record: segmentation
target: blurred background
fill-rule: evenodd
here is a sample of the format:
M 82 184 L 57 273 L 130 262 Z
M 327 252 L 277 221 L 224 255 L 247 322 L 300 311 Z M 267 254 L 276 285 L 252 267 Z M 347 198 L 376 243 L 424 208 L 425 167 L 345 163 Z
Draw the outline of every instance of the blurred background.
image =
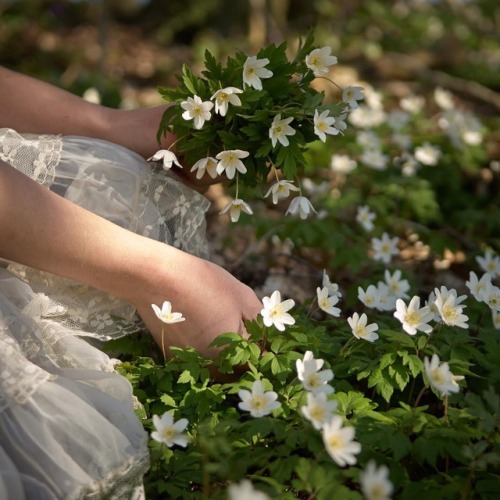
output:
M 176 77 L 183 62 L 200 71 L 205 48 L 221 59 L 237 50 L 255 53 L 265 44 L 287 40 L 291 49 L 309 29 L 314 28 L 317 44 L 331 45 L 341 64 L 335 68 L 338 76 L 346 73 L 348 81 L 368 81 L 373 87 L 393 93 L 398 98 L 406 94 L 429 91 L 438 85 L 448 88 L 459 95 L 482 115 L 493 116 L 500 110 L 500 10 L 498 0 L 85 0 L 0 0 L 0 64 L 36 76 L 79 94 L 111 106 L 131 107 L 160 103 L 157 86 L 176 86 Z

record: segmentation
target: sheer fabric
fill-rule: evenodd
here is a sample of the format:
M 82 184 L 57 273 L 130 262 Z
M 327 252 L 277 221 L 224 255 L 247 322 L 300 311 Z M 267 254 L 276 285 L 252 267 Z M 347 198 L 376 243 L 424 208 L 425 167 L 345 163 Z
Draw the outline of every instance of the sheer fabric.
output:
M 0 267 L 0 498 L 8 500 L 37 499 L 139 499 L 143 497 L 142 478 L 148 467 L 147 436 L 134 411 L 133 396 L 129 382 L 113 370 L 117 362 L 85 340 L 85 337 L 106 340 L 134 333 L 141 324 L 132 306 L 90 287 L 13 263 L 5 262 Z M 108 142 L 79 137 L 20 135 L 9 129 L 0 129 L 0 158 L 36 181 L 71 201 L 128 229 L 207 258 L 205 234 L 205 213 L 210 203 L 202 196 L 186 187 L 172 175 L 158 169 L 131 151 Z

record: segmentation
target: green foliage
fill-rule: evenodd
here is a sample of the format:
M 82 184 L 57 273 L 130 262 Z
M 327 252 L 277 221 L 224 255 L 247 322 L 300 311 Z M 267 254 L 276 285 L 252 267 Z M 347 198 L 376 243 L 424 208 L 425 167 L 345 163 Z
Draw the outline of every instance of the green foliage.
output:
M 171 106 L 165 111 L 158 132 L 158 138 L 170 131 L 178 137 L 175 146 L 177 151 L 183 155 L 187 164 L 192 165 L 199 160 L 226 150 L 240 149 L 251 153 L 244 162 L 249 172 L 245 175 L 238 174 L 238 180 L 243 184 L 253 186 L 266 179 L 272 166 L 284 173 L 285 178 L 290 179 L 303 170 L 306 161 L 304 155 L 310 144 L 318 139 L 314 131 L 314 115 L 316 110 L 320 111 L 329 110 L 331 117 L 341 114 L 343 106 L 324 102 L 324 93 L 309 85 L 314 78 L 313 71 L 306 66 L 305 57 L 315 48 L 313 35 L 309 34 L 298 49 L 293 60 L 287 58 L 288 47 L 286 42 L 276 45 L 272 44 L 260 50 L 256 56 L 259 60 L 267 60 L 266 69 L 272 72 L 272 78 L 262 78 L 262 90 L 255 89 L 244 80 L 243 71 L 247 56 L 240 51 L 232 57 L 228 57 L 224 66 L 207 49 L 204 54 L 204 70 L 199 78 L 184 64 L 178 86 L 174 89 L 160 87 L 159 92 Z M 184 108 L 180 105 L 197 96 L 204 102 L 213 102 L 215 92 L 230 88 L 237 88 L 242 92 L 236 94 L 241 101 L 240 105 L 230 104 L 224 117 L 212 110 L 210 119 L 203 122 L 202 128 L 196 128 L 193 119 L 183 117 Z M 288 136 L 289 146 L 278 143 L 273 147 L 269 133 L 274 119 L 279 114 L 282 119 L 293 118 L 294 135 Z

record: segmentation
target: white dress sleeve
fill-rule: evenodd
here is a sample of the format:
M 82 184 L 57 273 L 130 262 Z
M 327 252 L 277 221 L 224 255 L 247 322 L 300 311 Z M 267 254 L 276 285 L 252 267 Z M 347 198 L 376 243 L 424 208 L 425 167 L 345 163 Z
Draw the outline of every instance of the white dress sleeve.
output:
M 136 332 L 140 323 L 131 305 L 85 285 L 13 263 L 0 262 L 0 496 L 1 500 L 46 499 L 124 499 L 137 500 L 143 497 L 142 479 L 149 466 L 148 437 L 135 414 L 132 390 L 129 382 L 114 371 L 115 362 L 85 338 L 105 340 Z M 127 149 L 102 141 L 78 137 L 40 136 L 22 136 L 9 129 L 0 129 L 0 158 L 36 181 L 71 201 L 128 229 L 204 257 L 208 256 L 205 234 L 205 213 L 209 205 L 205 198 L 185 186 L 173 176 L 157 168 Z

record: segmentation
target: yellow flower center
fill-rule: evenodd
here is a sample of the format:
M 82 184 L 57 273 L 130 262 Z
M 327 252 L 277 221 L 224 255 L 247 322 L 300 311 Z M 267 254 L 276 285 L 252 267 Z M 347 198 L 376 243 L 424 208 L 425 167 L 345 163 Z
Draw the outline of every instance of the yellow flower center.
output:
M 321 386 L 321 380 L 317 373 L 312 373 L 314 374 L 310 374 L 307 381 L 309 386 L 313 388 L 316 388 Z
M 382 500 L 386 498 L 387 498 L 384 488 L 380 484 L 376 483 L 372 485 L 371 485 L 369 498 L 372 500 Z
M 420 322 L 420 318 L 418 314 L 414 311 L 409 311 L 411 312 L 407 312 L 403 320 L 411 326 L 415 326 Z
M 174 429 L 170 427 L 163 429 L 162 434 L 163 437 L 167 439 L 170 439 L 174 437 L 175 435 Z
M 324 421 L 326 416 L 325 409 L 323 406 L 314 406 L 310 411 L 310 415 L 313 420 Z
M 436 384 L 442 384 L 445 382 L 445 378 L 444 378 L 440 369 L 438 368 L 431 370 L 431 374 L 432 378 Z
M 343 445 L 343 442 L 341 438 L 338 434 L 334 434 L 328 438 L 328 445 L 330 449 L 335 450 L 341 449 Z
M 456 309 L 450 305 L 445 305 L 445 306 L 442 311 L 442 315 L 444 320 L 447 321 L 453 320 L 457 318 L 458 314 Z
M 357 325 L 355 330 L 358 335 L 358 336 L 363 337 L 366 335 L 366 330 L 364 326 L 362 325 Z
M 260 410 L 266 407 L 266 398 L 262 395 L 254 395 L 251 403 L 252 409 L 256 410 Z

